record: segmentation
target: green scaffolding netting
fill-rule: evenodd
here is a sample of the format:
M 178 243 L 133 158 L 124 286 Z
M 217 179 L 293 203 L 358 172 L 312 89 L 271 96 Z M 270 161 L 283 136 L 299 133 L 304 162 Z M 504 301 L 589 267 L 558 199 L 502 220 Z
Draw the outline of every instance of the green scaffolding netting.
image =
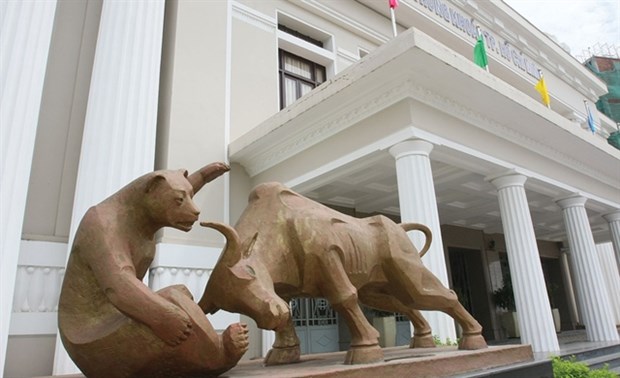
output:
M 620 123 L 620 60 L 618 59 L 594 57 L 587 61 L 585 65 L 602 80 L 607 84 L 608 93 L 605 95 L 600 97 L 598 102 L 596 104 L 597 109 L 615 121 Z M 597 62 L 600 59 L 605 59 L 605 70 L 600 71 Z

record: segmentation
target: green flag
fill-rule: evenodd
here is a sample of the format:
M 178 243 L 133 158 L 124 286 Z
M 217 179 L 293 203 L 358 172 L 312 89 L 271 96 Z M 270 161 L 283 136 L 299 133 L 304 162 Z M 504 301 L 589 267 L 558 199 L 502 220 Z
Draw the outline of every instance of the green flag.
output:
M 484 44 L 484 40 L 482 35 L 479 35 L 476 44 L 474 48 L 474 63 L 483 68 L 487 67 L 488 65 L 488 61 L 486 52 Z

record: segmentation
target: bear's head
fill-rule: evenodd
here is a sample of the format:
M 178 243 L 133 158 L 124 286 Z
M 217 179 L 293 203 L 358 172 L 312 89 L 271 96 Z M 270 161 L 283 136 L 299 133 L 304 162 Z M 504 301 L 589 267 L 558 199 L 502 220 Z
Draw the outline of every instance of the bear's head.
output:
M 197 220 L 200 211 L 192 199 L 194 195 L 192 186 L 187 179 L 189 173 L 185 170 L 179 170 L 177 171 L 155 171 L 147 181 L 144 196 L 144 203 L 148 214 L 149 220 L 160 227 L 169 226 L 184 231 L 189 231 Z

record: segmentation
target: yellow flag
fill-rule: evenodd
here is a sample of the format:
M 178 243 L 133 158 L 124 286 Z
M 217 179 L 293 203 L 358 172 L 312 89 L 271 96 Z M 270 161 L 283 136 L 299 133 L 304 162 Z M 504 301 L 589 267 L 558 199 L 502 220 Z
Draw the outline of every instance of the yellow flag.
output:
M 551 105 L 550 104 L 550 99 L 545 82 L 543 77 L 541 76 L 540 80 L 539 80 L 535 86 L 535 88 L 541 95 L 542 102 L 547 106 Z

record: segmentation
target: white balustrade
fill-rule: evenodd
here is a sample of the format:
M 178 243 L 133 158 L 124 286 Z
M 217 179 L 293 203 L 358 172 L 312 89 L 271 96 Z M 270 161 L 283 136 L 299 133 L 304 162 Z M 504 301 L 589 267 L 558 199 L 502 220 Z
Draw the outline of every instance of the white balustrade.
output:
M 196 302 L 202 297 L 212 271 L 220 255 L 221 248 L 163 243 L 158 243 L 156 255 L 149 271 L 149 286 L 152 290 L 156 291 L 171 285 L 182 284 L 186 286 L 192 294 Z M 209 315 L 209 319 L 216 330 L 223 330 L 232 323 L 240 321 L 240 315 L 218 310 L 217 314 Z
M 57 311 L 60 292 L 65 270 L 65 255 L 68 244 L 60 243 L 33 241 L 22 241 L 18 263 L 15 284 L 15 290 L 13 298 L 11 321 L 9 335 L 32 335 L 55 334 L 57 327 Z
M 13 306 L 13 313 L 28 312 L 56 312 L 58 308 L 58 303 L 61 285 L 65 270 L 64 267 L 55 266 L 45 266 L 19 265 L 18 268 Z
M 185 285 L 193 295 L 195 300 L 199 300 L 203 293 L 210 275 L 211 269 L 182 267 L 178 266 L 158 266 L 150 269 L 149 278 L 149 286 L 155 291 L 172 285 L 181 284 Z

